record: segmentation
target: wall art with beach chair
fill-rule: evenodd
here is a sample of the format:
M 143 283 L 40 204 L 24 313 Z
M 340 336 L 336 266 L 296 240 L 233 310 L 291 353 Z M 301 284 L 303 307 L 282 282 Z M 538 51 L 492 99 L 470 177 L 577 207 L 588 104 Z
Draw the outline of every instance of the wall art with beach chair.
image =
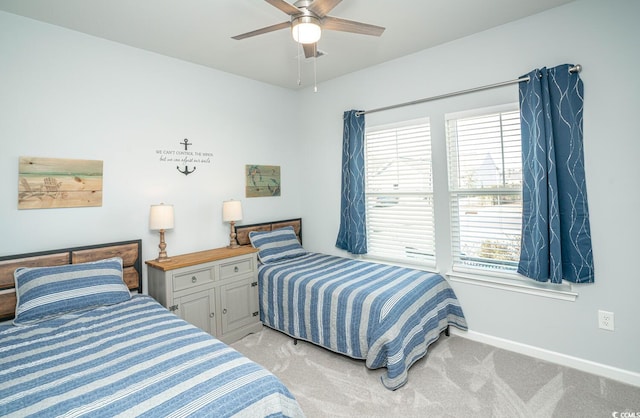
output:
M 103 161 L 97 160 L 63 159 L 31 157 L 19 157 L 18 209 L 66 208 L 73 207 L 93 207 L 102 206 L 103 172 Z

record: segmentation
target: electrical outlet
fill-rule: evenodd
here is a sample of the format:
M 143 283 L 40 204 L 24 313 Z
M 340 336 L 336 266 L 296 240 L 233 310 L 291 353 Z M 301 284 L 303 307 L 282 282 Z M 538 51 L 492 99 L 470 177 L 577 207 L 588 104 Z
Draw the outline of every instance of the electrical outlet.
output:
M 614 331 L 614 314 L 615 313 L 606 311 L 600 310 L 598 312 L 598 320 L 599 328 L 607 330 Z

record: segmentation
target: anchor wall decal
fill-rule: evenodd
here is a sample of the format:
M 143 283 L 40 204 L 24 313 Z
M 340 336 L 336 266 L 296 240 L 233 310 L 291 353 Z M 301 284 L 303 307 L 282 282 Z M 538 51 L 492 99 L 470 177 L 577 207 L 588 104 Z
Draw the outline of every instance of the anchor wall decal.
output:
M 184 171 L 179 168 L 181 167 L 178 166 L 176 167 L 178 171 L 184 174 L 184 175 L 188 175 L 192 173 L 196 170 L 197 166 L 196 168 L 194 165 L 193 170 L 189 171 L 188 166 L 185 165 Z

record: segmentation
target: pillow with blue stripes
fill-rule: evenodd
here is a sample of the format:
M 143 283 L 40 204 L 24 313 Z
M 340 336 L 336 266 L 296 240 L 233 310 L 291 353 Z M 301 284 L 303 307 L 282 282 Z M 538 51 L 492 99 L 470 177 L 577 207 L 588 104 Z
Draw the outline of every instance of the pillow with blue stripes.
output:
M 131 296 L 128 288 L 123 280 L 123 272 L 122 259 L 118 257 L 91 262 L 50 267 L 18 268 L 14 273 L 15 285 L 17 301 L 14 321 L 14 325 L 27 325 L 39 323 L 71 312 L 87 310 L 106 305 L 110 305 L 129 300 Z
M 307 251 L 303 248 L 298 240 L 293 227 L 288 226 L 267 232 L 255 231 L 249 232 L 249 238 L 253 246 L 258 249 L 258 258 L 263 264 L 297 257 L 307 254 Z

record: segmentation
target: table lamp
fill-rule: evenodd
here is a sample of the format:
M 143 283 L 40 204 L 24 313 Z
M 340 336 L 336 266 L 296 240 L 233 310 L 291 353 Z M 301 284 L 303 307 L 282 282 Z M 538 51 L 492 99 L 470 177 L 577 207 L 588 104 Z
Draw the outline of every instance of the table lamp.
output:
M 156 261 L 161 262 L 171 260 L 167 255 L 164 234 L 166 230 L 174 229 L 174 210 L 173 205 L 166 205 L 162 203 L 160 205 L 151 205 L 149 220 L 149 230 L 158 230 L 160 234 L 159 255 Z
M 242 220 L 242 207 L 240 201 L 233 200 L 223 201 L 223 222 L 230 222 L 230 245 L 226 248 L 236 248 L 240 247 L 237 242 L 236 237 L 235 226 L 235 222 Z

